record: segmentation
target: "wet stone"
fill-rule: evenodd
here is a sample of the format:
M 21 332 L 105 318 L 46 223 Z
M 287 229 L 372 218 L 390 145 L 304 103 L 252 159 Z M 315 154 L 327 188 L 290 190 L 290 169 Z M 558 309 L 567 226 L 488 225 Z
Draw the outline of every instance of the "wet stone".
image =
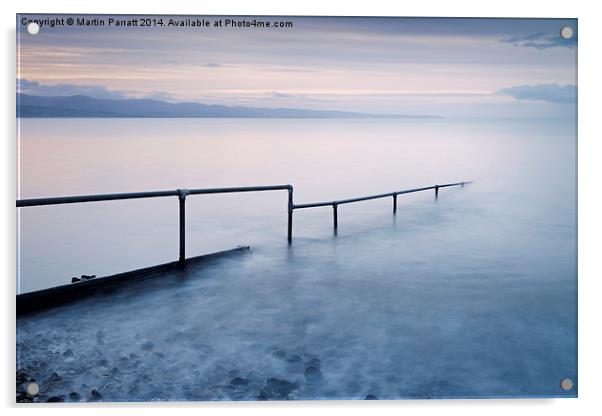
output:
M 154 343 L 151 341 L 144 341 L 146 342 L 142 343 L 141 348 L 144 350 L 150 350 L 154 347 Z
M 69 393 L 68 398 L 73 401 L 81 400 L 80 399 L 80 395 L 76 392 L 73 391 Z
M 301 356 L 300 356 L 297 354 L 288 354 L 286 357 L 286 361 L 289 363 L 300 363 L 302 360 Z
M 98 400 L 102 398 L 102 396 L 100 392 L 98 390 L 93 388 L 94 389 L 91 389 L 88 396 L 90 400 Z
M 365 397 L 365 400 L 378 400 L 378 399 L 375 395 L 369 394 Z
M 308 367 L 315 367 L 319 369 L 321 366 L 321 361 L 319 358 L 315 357 L 313 357 L 304 364 Z
M 57 382 L 62 380 L 62 377 L 55 372 L 53 372 L 48 380 L 50 382 Z
M 43 395 L 42 394 L 32 397 L 32 401 L 37 403 L 46 402 L 46 400 L 50 397 L 47 395 Z
M 29 378 L 29 374 L 24 371 L 17 371 L 16 374 L 16 382 L 20 384 L 28 380 Z
M 16 398 L 16 402 L 21 403 L 29 403 L 33 402 L 32 398 L 25 392 L 17 392 Z
M 233 385 L 238 386 L 243 385 L 247 385 L 249 384 L 249 380 L 245 378 L 241 377 L 236 377 L 232 379 L 230 383 Z
M 270 399 L 270 394 L 269 389 L 265 386 L 263 386 L 260 390 L 258 394 L 257 399 L 261 401 L 268 400 Z
M 214 376 L 216 376 L 218 378 L 224 378 L 228 377 L 228 371 L 225 367 L 220 364 L 217 364 L 214 369 Z
M 276 350 L 278 351 L 274 351 L 273 354 L 274 357 L 284 359 L 286 356 L 286 352 L 282 350 Z
M 48 402 L 63 402 L 65 401 L 63 397 L 59 396 L 51 396 L 45 401 Z
M 275 378 L 268 378 L 265 384 L 262 388 L 259 393 L 258 399 L 263 400 L 269 400 L 273 399 L 280 400 L 289 398 L 289 394 L 297 389 L 297 384 L 290 382 L 286 380 Z
M 313 367 L 310 367 L 306 368 L 304 373 L 305 379 L 306 380 L 308 384 L 317 384 L 321 383 L 323 379 L 322 373 L 319 368 Z

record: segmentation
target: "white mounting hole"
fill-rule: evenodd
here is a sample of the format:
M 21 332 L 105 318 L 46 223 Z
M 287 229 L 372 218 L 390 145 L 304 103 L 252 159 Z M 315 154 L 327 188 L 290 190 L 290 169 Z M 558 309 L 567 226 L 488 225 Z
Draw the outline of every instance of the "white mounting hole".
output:
M 26 387 L 26 391 L 30 396 L 34 396 L 38 394 L 40 389 L 39 390 L 39 385 L 35 382 L 30 382 Z
M 566 40 L 571 39 L 573 36 L 573 29 L 569 26 L 565 26 L 561 28 L 560 33 L 561 37 Z
M 569 378 L 565 378 L 561 380 L 560 385 L 561 389 L 567 391 L 571 390 L 573 387 L 573 381 Z
M 40 28 L 40 27 L 37 23 L 33 22 L 30 22 L 27 26 L 27 30 L 29 34 L 34 35 L 35 35 L 39 32 Z

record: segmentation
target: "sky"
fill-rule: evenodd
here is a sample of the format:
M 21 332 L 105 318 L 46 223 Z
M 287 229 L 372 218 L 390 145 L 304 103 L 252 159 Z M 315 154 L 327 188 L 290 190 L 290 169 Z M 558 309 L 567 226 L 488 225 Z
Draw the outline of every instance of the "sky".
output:
M 98 98 L 150 98 L 173 102 L 196 102 L 237 106 L 354 111 L 382 114 L 419 114 L 452 117 L 512 117 L 565 118 L 574 116 L 576 93 L 577 20 L 573 19 L 463 19 L 307 17 L 247 17 L 197 16 L 211 23 L 209 27 L 129 27 L 108 25 L 110 19 L 129 20 L 143 16 L 99 16 L 106 26 L 49 25 L 46 19 L 95 18 L 84 15 L 17 15 L 18 62 L 17 67 L 17 91 L 35 95 L 69 95 L 82 94 Z M 293 27 L 223 27 L 227 18 L 240 22 L 291 22 Z M 27 33 L 25 23 L 34 19 L 40 21 L 40 32 L 34 36 Z M 182 21 L 192 16 L 145 16 L 151 19 Z M 563 26 L 570 26 L 575 34 L 569 41 L 561 38 L 560 31 Z M 221 19 L 222 27 L 212 26 Z

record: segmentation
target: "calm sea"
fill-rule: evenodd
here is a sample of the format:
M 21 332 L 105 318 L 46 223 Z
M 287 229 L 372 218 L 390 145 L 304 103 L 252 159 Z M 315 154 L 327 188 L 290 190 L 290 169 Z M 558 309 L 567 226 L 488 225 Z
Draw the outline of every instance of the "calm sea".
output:
M 390 199 L 340 206 L 338 236 L 332 234 L 332 212 L 329 207 L 295 211 L 292 247 L 286 244 L 286 192 L 192 196 L 187 201 L 187 254 L 192 256 L 246 244 L 252 253 L 194 270 L 185 282 L 109 300 L 83 302 L 20 322 L 23 343 L 36 344 L 35 333 L 56 328 L 58 338 L 71 333 L 62 343 L 93 351 L 99 330 L 117 347 L 102 359 L 116 361 L 146 339 L 170 359 L 145 368 L 153 382 L 128 395 L 118 388 L 106 390 L 109 398 L 130 400 L 232 397 L 220 389 L 219 368 L 257 375 L 258 380 L 276 376 L 303 385 L 303 368 L 297 375 L 277 352 L 321 359 L 321 384 L 315 388 L 298 387 L 299 398 L 406 397 L 557 395 L 560 378 L 576 376 L 576 141 L 574 120 L 451 120 L 131 119 L 21 119 L 19 143 L 19 198 L 190 188 L 280 184 L 294 184 L 296 203 L 338 199 L 457 181 L 476 181 L 466 187 L 441 190 L 437 201 L 431 192 L 398 197 L 398 214 L 393 217 Z M 175 260 L 178 255 L 178 202 L 174 198 L 92 203 L 19 209 L 19 293 L 69 283 L 73 275 L 90 274 L 101 276 Z M 88 374 L 73 382 L 89 386 L 95 376 Z M 197 377 L 208 390 L 196 391 L 191 364 Z M 199 343 L 206 345 L 204 358 L 199 358 Z M 166 375 L 182 384 L 165 385 Z M 31 360 L 42 351 L 23 355 Z

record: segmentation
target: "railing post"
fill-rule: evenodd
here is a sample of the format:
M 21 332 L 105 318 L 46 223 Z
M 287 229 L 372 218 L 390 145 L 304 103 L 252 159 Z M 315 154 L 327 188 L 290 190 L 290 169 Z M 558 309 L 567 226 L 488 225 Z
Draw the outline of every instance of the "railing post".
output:
M 179 209 L 179 263 L 182 267 L 185 263 L 186 256 L 185 255 L 185 207 L 186 197 L 190 192 L 186 189 L 178 189 Z
M 291 185 L 288 189 L 288 220 L 287 239 L 289 244 L 291 244 L 292 240 L 292 232 L 293 210 L 293 188 Z
M 397 194 L 393 194 L 393 214 L 396 214 L 397 210 Z
M 333 204 L 333 221 L 334 231 L 335 235 L 337 233 L 338 225 L 338 204 L 334 203 Z
M 435 185 L 435 199 L 438 199 L 439 187 L 438 185 Z

